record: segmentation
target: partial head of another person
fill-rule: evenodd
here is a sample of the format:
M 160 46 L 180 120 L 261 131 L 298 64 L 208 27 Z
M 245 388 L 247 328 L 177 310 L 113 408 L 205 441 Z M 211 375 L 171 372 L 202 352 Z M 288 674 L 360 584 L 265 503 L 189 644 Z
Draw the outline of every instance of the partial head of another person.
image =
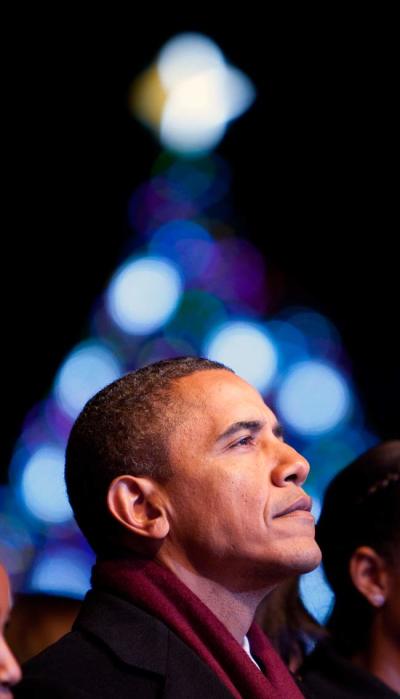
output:
M 21 676 L 21 672 L 18 664 L 4 637 L 4 633 L 11 609 L 11 596 L 8 576 L 3 566 L 0 564 L 0 697 L 5 699 L 12 698 L 12 687 L 19 682 Z
M 174 562 L 228 586 L 238 589 L 263 587 L 268 579 L 273 585 L 289 575 L 310 570 L 319 562 L 320 554 L 314 538 L 314 523 L 310 510 L 310 500 L 301 488 L 310 469 L 307 461 L 283 440 L 281 426 L 256 390 L 223 365 L 204 359 L 188 357 L 159 362 L 122 377 L 89 401 L 73 427 L 67 449 L 66 478 L 69 497 L 79 525 L 97 553 L 108 556 L 119 548 L 157 557 L 173 569 Z
M 400 441 L 390 441 L 379 445 L 367 451 L 336 476 L 327 489 L 317 529 L 317 540 L 322 550 L 325 575 L 335 594 L 335 602 L 328 626 L 341 651 L 351 656 L 362 650 L 371 642 L 371 637 L 379 624 L 380 633 L 400 648 Z

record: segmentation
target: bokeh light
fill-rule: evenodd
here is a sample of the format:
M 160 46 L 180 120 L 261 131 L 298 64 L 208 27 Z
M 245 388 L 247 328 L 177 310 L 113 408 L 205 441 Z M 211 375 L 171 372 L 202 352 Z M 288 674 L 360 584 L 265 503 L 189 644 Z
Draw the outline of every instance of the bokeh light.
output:
M 331 321 L 320 313 L 307 308 L 298 307 L 286 309 L 285 314 L 292 325 L 298 329 L 306 340 L 310 354 L 326 359 L 330 361 L 334 360 L 342 353 L 342 344 L 340 336 L 337 330 Z
M 214 148 L 223 136 L 228 122 L 246 110 L 254 100 L 255 90 L 250 80 L 240 71 L 230 67 L 225 61 L 221 52 L 214 42 L 202 35 L 192 33 L 180 35 L 170 40 L 161 51 L 158 60 L 158 68 L 161 82 L 167 94 L 160 124 L 160 138 L 164 146 L 179 153 L 189 154 L 204 153 Z
M 221 88 L 217 81 L 217 77 L 212 73 L 206 73 L 194 77 L 175 88 L 167 99 L 163 112 L 160 128 L 160 138 L 164 146 L 174 151 L 191 154 L 197 153 L 201 154 L 215 148 L 224 135 L 227 121 L 225 111 L 218 92 Z
M 275 345 L 279 347 L 280 359 L 280 370 L 281 374 L 285 373 L 287 368 L 301 361 L 309 359 L 309 353 L 307 345 L 307 341 L 303 333 L 296 326 L 289 322 L 278 319 L 268 321 L 268 328 Z
M 277 368 L 278 358 L 276 350 L 266 330 L 260 325 L 245 321 L 233 321 L 224 324 L 213 332 L 207 340 L 204 347 L 204 354 L 210 359 L 221 362 L 232 369 L 240 376 L 262 392 L 266 391 L 274 378 Z
M 333 594 L 324 577 L 321 564 L 313 571 L 301 576 L 300 581 L 300 595 L 303 602 L 308 610 L 320 624 L 324 624 L 332 608 L 334 598 Z
M 319 361 L 312 360 L 302 362 L 292 367 L 280 387 L 277 398 L 277 405 L 281 416 L 292 428 L 303 435 L 316 436 L 333 429 L 348 415 L 351 403 L 351 395 L 346 381 L 336 368 Z
M 155 331 L 165 324 L 176 309 L 179 302 L 183 287 L 182 278 L 176 266 L 169 260 L 159 257 L 148 256 L 128 261 L 117 271 L 108 288 L 106 301 L 108 310 L 114 322 L 125 332 L 135 334 L 147 334 Z
M 196 355 L 196 351 L 193 346 L 183 339 L 175 337 L 168 336 L 168 338 L 160 337 L 155 337 L 144 343 L 138 352 L 136 364 L 138 368 L 142 367 L 155 362 L 176 357 L 185 356 L 192 356 Z
M 23 575 L 26 569 L 30 564 L 35 552 L 35 543 L 33 535 L 27 522 L 24 522 L 20 516 L 18 503 L 14 493 L 8 488 L 0 486 L 0 562 L 4 565 L 11 576 L 15 579 Z
M 22 469 L 20 479 L 20 492 L 23 503 L 32 515 L 43 522 L 55 524 L 67 521 L 73 517 L 67 497 L 64 479 L 64 452 L 56 446 L 48 444 L 40 446 L 28 459 Z
M 42 552 L 37 558 L 31 572 L 27 588 L 27 592 L 36 592 L 74 597 L 79 599 L 83 597 L 90 587 L 90 576 L 94 558 L 82 550 L 70 547 L 60 547 L 55 549 Z
M 56 400 L 63 411 L 72 418 L 76 417 L 90 398 L 99 390 L 116 379 L 121 375 L 121 368 L 115 354 L 106 346 L 97 342 L 87 342 L 77 346 L 70 354 L 61 367 L 55 379 L 54 390 Z
M 198 33 L 190 33 L 188 32 L 175 36 L 168 41 L 161 50 L 158 57 L 157 66 L 161 81 L 164 87 L 167 91 L 171 90 L 183 81 L 205 71 L 209 70 L 218 69 L 224 66 L 224 58 L 222 52 L 219 48 L 216 43 L 206 36 Z
M 196 218 L 206 209 L 211 206 L 215 207 L 223 198 L 229 190 L 231 179 L 231 173 L 228 164 L 220 157 L 215 154 L 200 158 L 176 159 L 164 151 L 158 159 L 154 167 L 154 175 L 151 180 L 140 186 L 131 197 L 128 208 L 129 220 L 133 229 L 144 237 L 151 235 L 161 224 L 171 222 L 175 220 L 188 220 Z
M 321 497 L 331 479 L 344 467 L 378 442 L 376 436 L 359 427 L 357 429 L 344 422 L 339 429 L 320 435 L 318 439 L 309 439 L 301 446 L 300 450 L 303 455 L 310 463 L 311 469 L 306 485 L 307 491 L 311 489 Z
M 81 597 L 88 588 L 92 559 L 74 521 L 66 496 L 63 475 L 65 445 L 74 419 L 92 395 L 127 371 L 155 361 L 183 355 L 205 355 L 227 365 L 262 392 L 283 420 L 290 441 L 312 464 L 306 487 L 314 498 L 314 512 L 318 513 L 323 489 L 337 471 L 376 441 L 365 426 L 362 408 L 344 369 L 348 364 L 340 335 L 329 319 L 309 307 L 280 307 L 285 295 L 284 273 L 274 269 L 239 227 L 230 198 L 232 176 L 229 163 L 210 151 L 217 145 L 231 121 L 250 106 L 256 93 L 250 79 L 228 63 L 220 48 L 208 37 L 191 33 L 172 38 L 161 50 L 156 61 L 137 78 L 128 97 L 131 109 L 161 140 L 162 150 L 151 168 L 151 173 L 129 198 L 128 219 L 134 234 L 127 247 L 132 255 L 116 270 L 103 297 L 98 298 L 89 324 L 89 339 L 73 349 L 60 367 L 51 393 L 26 416 L 10 470 L 12 498 L 3 499 L 0 520 L 0 553 L 20 585 L 33 560 L 34 566 L 26 580 L 25 589 Z M 302 579 L 301 594 L 310 611 L 322 621 L 332 600 L 319 571 Z
M 173 220 L 163 225 L 154 232 L 149 244 L 150 253 L 168 258 L 177 265 L 184 275 L 186 282 L 194 282 L 201 279 L 211 262 L 214 248 L 214 243 L 210 234 L 204 227 L 191 221 L 183 220 Z

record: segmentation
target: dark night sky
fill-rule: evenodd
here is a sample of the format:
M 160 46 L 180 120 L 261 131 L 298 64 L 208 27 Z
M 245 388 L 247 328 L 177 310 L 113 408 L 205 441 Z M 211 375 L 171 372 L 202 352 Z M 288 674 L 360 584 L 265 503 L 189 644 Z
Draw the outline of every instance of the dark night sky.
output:
M 236 16 L 228 22 L 192 18 L 160 22 L 157 29 L 145 21 L 100 17 L 98 23 L 55 20 L 48 31 L 37 16 L 34 32 L 26 17 L 24 26 L 11 26 L 12 45 L 4 88 L 6 93 L 5 114 L 6 180 L 1 289 L 3 324 L 3 435 L 0 460 L 4 472 L 26 411 L 46 394 L 62 358 L 84 334 L 89 311 L 121 255 L 130 232 L 126 220 L 127 199 L 134 187 L 147 177 L 159 150 L 152 136 L 130 117 L 125 101 L 131 79 L 153 59 L 159 47 L 173 34 L 183 30 L 202 30 L 217 41 L 230 61 L 251 76 L 259 95 L 252 109 L 233 124 L 219 150 L 233 170 L 233 201 L 242 234 L 246 233 L 265 253 L 268 270 L 285 278 L 279 303 L 305 303 L 328 315 L 339 329 L 351 361 L 353 374 L 371 427 L 382 438 L 400 436 L 397 399 L 400 388 L 398 348 L 398 184 L 395 180 L 399 159 L 396 55 L 390 18 L 345 19 L 317 18 L 317 31 L 303 16 L 301 24 L 270 21 L 267 28 L 253 17 Z

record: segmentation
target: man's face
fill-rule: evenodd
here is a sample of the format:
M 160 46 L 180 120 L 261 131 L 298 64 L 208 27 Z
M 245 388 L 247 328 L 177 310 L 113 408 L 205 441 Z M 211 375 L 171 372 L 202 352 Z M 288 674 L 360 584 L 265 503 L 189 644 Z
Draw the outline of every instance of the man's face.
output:
M 282 440 L 276 418 L 256 390 L 237 376 L 225 370 L 210 370 L 194 373 L 175 382 L 175 389 L 183 402 L 182 416 L 169 441 L 171 463 L 174 474 L 166 487 L 171 525 L 168 544 L 168 555 L 194 571 L 237 589 L 278 582 L 289 575 L 312 570 L 320 561 L 320 552 L 314 538 L 314 521 L 307 508 L 307 499 L 300 487 L 307 476 L 310 467 L 304 458 Z M 299 504 L 288 514 L 283 513 L 295 505 Z

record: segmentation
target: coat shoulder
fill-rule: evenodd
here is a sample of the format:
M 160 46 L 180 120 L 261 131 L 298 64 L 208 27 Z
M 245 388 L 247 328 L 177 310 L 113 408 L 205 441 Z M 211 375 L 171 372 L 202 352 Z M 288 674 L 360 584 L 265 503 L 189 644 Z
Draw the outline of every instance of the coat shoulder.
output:
M 14 690 L 15 699 L 21 699 L 39 697 L 43 699 L 81 699 L 98 698 L 111 699 L 137 696 L 146 699 L 155 699 L 160 696 L 163 680 L 161 676 L 138 667 L 128 666 L 116 657 L 112 650 L 99 640 L 81 631 L 72 631 L 23 666 L 23 681 Z

